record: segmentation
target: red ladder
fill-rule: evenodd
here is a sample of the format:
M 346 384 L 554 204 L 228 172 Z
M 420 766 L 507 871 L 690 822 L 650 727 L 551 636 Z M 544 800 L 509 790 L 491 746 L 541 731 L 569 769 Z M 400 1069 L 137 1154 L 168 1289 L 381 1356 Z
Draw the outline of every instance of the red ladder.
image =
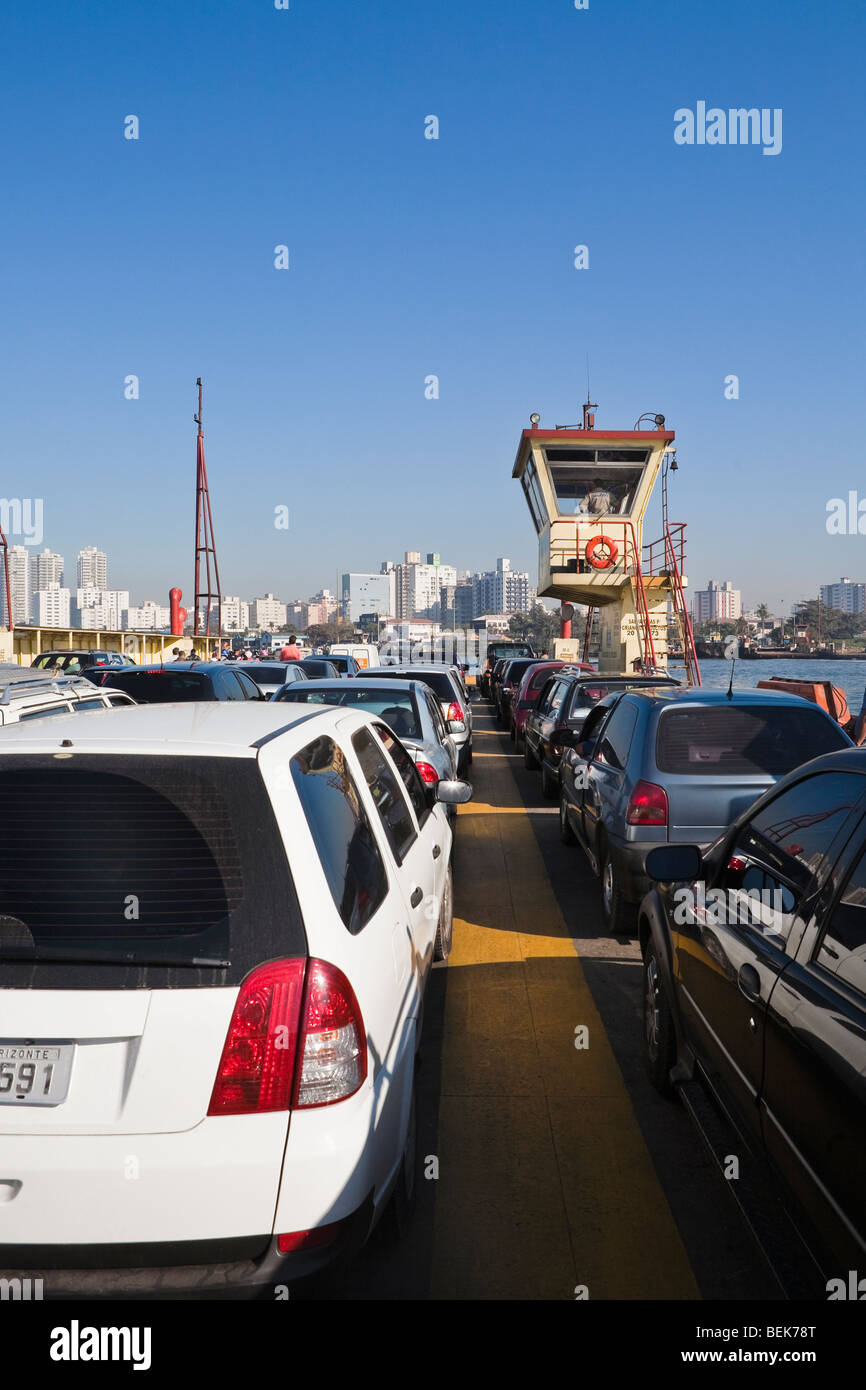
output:
M 671 580 L 671 595 L 673 603 L 674 615 L 683 652 L 683 656 L 689 686 L 698 686 L 702 684 L 701 675 L 679 567 L 676 554 L 676 549 L 670 527 L 666 524 L 664 538 L 665 567 Z

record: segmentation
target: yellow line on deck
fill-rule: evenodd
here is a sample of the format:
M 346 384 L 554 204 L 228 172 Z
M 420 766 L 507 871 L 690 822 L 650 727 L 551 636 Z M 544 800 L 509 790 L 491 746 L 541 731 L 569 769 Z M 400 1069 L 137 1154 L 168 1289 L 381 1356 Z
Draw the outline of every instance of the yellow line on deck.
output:
M 460 808 L 455 856 L 455 938 L 447 974 L 439 1119 L 439 1159 L 431 1293 L 436 1298 L 574 1299 L 577 1286 L 585 1286 L 590 1299 L 696 1299 L 700 1294 L 615 1058 L 558 905 L 525 809 L 506 761 L 490 759 L 473 777 L 478 799 Z M 588 1048 L 574 1047 L 578 1028 L 588 1029 Z

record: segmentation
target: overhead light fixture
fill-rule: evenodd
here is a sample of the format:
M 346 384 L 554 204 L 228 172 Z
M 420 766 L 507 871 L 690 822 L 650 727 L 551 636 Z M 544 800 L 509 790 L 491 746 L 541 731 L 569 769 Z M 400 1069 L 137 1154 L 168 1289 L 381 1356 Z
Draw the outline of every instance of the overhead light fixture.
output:
M 537 428 L 540 422 L 540 416 L 537 412 L 530 415 L 530 422 L 533 428 Z

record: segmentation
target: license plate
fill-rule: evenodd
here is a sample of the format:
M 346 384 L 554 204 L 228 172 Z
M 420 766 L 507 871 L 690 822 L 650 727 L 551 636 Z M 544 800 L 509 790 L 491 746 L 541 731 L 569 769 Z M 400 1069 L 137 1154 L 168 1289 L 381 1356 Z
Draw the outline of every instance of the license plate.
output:
M 67 1094 L 75 1047 L 74 1043 L 43 1043 L 36 1041 L 22 1041 L 0 1040 L 0 1105 L 54 1106 L 63 1102 Z

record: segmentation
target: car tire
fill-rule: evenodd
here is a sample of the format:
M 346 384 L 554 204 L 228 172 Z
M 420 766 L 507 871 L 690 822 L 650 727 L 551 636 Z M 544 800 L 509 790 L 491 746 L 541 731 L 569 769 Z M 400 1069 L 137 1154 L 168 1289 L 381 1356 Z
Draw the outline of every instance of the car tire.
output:
M 433 960 L 438 961 L 447 961 L 453 943 L 453 895 L 452 872 L 449 865 L 446 877 L 433 951 Z
M 600 891 L 602 915 L 606 927 L 615 935 L 629 935 L 635 932 L 636 906 L 624 900 L 615 866 L 615 862 L 606 844 L 600 854 Z
M 559 788 L 558 779 L 551 774 L 546 764 L 542 761 L 541 768 L 541 786 L 542 796 L 548 800 L 556 800 L 559 794 Z
M 577 843 L 577 838 L 569 820 L 567 813 L 567 803 L 564 793 L 561 788 L 560 793 L 559 816 L 559 823 L 560 839 L 563 844 L 572 846 Z
M 387 1244 L 394 1244 L 405 1238 L 410 1224 L 417 1188 L 418 1150 L 418 1139 L 415 1086 L 413 1080 L 408 1127 L 405 1146 L 395 1186 L 379 1224 L 382 1237 Z
M 537 758 L 533 752 L 527 739 L 525 739 L 523 752 L 524 758 L 524 765 L 527 770 L 533 771 L 537 771 L 539 767 L 539 763 Z
M 645 949 L 644 960 L 643 1027 L 645 1059 L 650 1080 L 660 1094 L 670 1096 L 674 1091 L 669 1077 L 676 1060 L 676 1037 L 673 1017 L 666 995 L 655 944 L 650 936 Z

